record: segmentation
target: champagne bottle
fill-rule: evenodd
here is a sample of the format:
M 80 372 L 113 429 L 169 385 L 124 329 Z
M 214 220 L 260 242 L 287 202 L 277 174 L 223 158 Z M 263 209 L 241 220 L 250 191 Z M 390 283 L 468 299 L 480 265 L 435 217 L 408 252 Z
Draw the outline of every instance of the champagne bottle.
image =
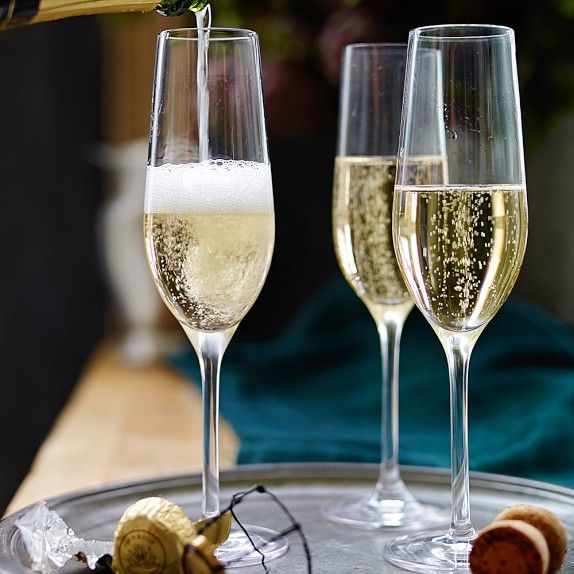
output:
M 20 25 L 59 19 L 73 16 L 117 12 L 144 12 L 154 10 L 165 16 L 179 16 L 190 10 L 194 12 L 200 11 L 208 4 L 210 0 L 161 0 L 158 5 L 158 0 L 0 0 L 0 30 Z

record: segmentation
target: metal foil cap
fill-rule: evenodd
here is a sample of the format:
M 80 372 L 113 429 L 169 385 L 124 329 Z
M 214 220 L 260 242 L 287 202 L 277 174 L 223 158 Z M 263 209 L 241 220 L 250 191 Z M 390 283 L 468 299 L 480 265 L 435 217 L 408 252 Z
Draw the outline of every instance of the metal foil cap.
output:
M 212 543 L 206 536 L 198 535 L 193 538 L 185 548 L 183 560 L 184 570 L 185 574 L 210 574 L 224 572 L 224 568 L 214 555 L 213 552 L 214 547 Z
M 114 535 L 114 547 L 112 569 L 117 574 L 183 574 L 182 557 L 185 544 L 196 535 L 195 527 L 184 511 L 178 506 L 167 500 L 156 496 L 139 500 L 126 509 L 119 522 Z
M 225 542 L 228 538 L 231 530 L 232 518 L 231 512 L 228 511 L 214 518 L 204 518 L 194 522 L 194 525 L 198 534 L 205 536 L 211 545 L 213 550 Z

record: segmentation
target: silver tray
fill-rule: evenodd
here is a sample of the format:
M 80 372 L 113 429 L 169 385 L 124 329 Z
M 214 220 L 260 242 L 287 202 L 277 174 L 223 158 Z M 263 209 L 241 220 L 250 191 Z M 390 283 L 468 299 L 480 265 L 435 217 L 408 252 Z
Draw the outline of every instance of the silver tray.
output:
M 321 510 L 324 504 L 339 497 L 366 491 L 375 484 L 379 465 L 339 464 L 275 464 L 238 467 L 221 473 L 221 496 L 224 503 L 234 493 L 257 483 L 263 484 L 281 499 L 301 524 L 309 542 L 313 558 L 313 571 L 318 574 L 343 574 L 353 572 L 399 573 L 404 572 L 382 561 L 382 551 L 385 543 L 395 535 L 346 528 L 328 522 L 322 517 Z M 116 524 L 126 507 L 139 498 L 160 494 L 180 505 L 193 517 L 199 516 L 201 496 L 201 477 L 197 475 L 164 477 L 71 494 L 48 500 L 49 506 L 58 512 L 77 534 L 85 538 L 112 539 Z M 475 527 L 481 528 L 506 506 L 522 503 L 541 505 L 556 513 L 567 527 L 569 536 L 569 553 L 561 572 L 574 574 L 574 490 L 539 482 L 482 473 L 471 473 L 471 492 L 472 516 Z M 402 477 L 419 500 L 448 507 L 450 502 L 449 475 L 447 470 L 410 467 L 401 467 Z M 29 560 L 14 522 L 25 509 L 0 521 L 0 574 L 30 574 Z M 288 525 L 286 518 L 266 496 L 254 495 L 238 508 L 241 520 L 280 529 Z M 274 574 L 294 574 L 306 572 L 303 549 L 296 535 L 292 533 L 290 550 L 285 556 L 270 563 L 269 567 Z M 89 571 L 81 565 L 70 563 L 60 571 L 68 573 L 84 573 Z M 250 567 L 231 571 L 248 574 L 264 571 L 259 567 Z

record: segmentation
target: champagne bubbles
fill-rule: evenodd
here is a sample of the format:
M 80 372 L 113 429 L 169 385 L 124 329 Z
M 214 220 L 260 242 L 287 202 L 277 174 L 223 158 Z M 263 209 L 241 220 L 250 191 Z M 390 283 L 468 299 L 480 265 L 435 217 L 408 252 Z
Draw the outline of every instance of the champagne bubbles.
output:
M 416 287 L 413 293 L 418 304 L 437 325 L 452 330 L 468 330 L 481 327 L 493 317 L 507 298 L 518 275 L 526 244 L 527 216 L 526 191 L 523 186 L 499 185 L 495 186 L 397 186 L 400 209 L 397 220 L 398 249 L 402 252 L 404 271 L 411 285 Z

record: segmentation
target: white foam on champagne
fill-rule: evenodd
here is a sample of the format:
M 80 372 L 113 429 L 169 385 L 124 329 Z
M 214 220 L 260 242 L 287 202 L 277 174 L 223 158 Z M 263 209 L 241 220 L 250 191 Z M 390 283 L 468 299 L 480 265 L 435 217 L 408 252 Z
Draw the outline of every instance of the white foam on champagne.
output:
M 273 209 L 271 170 L 268 164 L 246 161 L 222 160 L 211 160 L 203 162 L 184 164 L 167 164 L 157 167 L 148 166 L 147 170 L 144 207 L 145 213 L 220 213 L 253 212 L 270 213 Z

